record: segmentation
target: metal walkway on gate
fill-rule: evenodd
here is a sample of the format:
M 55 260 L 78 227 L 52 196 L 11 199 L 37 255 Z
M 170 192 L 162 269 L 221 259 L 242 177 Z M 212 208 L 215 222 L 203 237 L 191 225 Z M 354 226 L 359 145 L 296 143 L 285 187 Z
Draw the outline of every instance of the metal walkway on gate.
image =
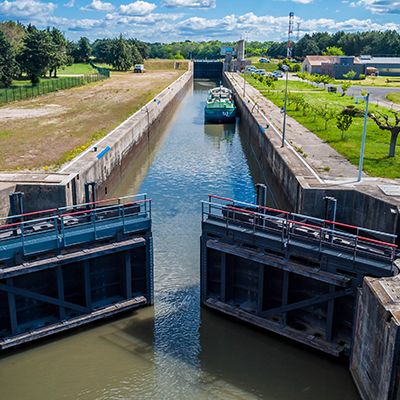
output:
M 392 270 L 394 261 L 398 253 L 398 246 L 394 244 L 397 235 L 375 231 L 364 228 L 276 209 L 247 203 L 219 196 L 209 195 L 208 202 L 202 202 L 202 222 L 210 221 L 214 224 L 218 224 L 232 230 L 245 231 L 256 234 L 276 243 L 281 248 L 294 248 L 298 247 L 301 251 L 314 253 L 318 257 L 324 255 L 332 257 L 337 257 L 346 261 L 368 266 L 374 269 Z
M 151 199 L 148 199 L 146 194 L 140 194 L 135 196 L 129 196 L 65 207 L 12 216 L 0 219 L 0 263 L 19 259 L 46 252 L 57 251 L 74 246 L 97 241 L 115 238 L 119 236 L 147 230 L 151 228 Z
M 201 271 L 201 303 L 222 313 L 278 334 L 332 355 L 349 354 L 352 345 L 353 319 L 357 293 L 365 276 L 389 277 L 399 273 L 394 261 L 399 256 L 394 235 L 336 222 L 242 202 L 210 194 L 208 201 L 202 202 Z

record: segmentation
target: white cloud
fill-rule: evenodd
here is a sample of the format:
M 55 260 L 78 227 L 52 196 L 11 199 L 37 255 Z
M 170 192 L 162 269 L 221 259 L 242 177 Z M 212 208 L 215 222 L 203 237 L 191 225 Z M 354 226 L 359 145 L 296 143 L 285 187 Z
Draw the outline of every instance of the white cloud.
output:
M 360 0 L 355 2 L 351 2 L 350 5 L 352 7 L 361 7 L 365 8 L 375 14 L 400 14 L 400 1 L 396 0 Z
M 301 4 L 309 4 L 313 2 L 313 0 L 292 0 L 293 2 Z
M 147 15 L 141 16 L 137 16 L 121 15 L 117 13 L 106 14 L 106 21 L 111 21 L 116 24 L 122 25 L 124 24 L 129 25 L 133 24 L 140 25 L 151 25 L 156 24 L 165 23 L 169 21 L 175 21 L 182 18 L 183 14 L 168 14 L 152 13 Z
M 91 0 L 93 1 L 89 4 L 85 6 L 80 8 L 83 11 L 112 11 L 114 8 L 113 4 L 108 2 L 103 2 L 100 0 Z
M 119 12 L 124 15 L 141 16 L 150 14 L 153 10 L 157 7 L 156 4 L 143 1 L 139 0 L 131 3 L 130 4 L 122 5 L 119 8 Z
M 134 8 L 129 4 L 122 6 L 128 8 L 118 9 L 108 13 L 101 19 L 89 18 L 75 19 L 55 16 L 51 14 L 55 7 L 53 3 L 42 3 L 37 0 L 24 0 L 25 6 L 18 10 L 18 18 L 42 28 L 49 26 L 57 26 L 68 32 L 69 38 L 78 39 L 84 31 L 86 36 L 93 40 L 99 37 L 115 37 L 121 33 L 127 37 L 136 37 L 143 40 L 165 42 L 189 39 L 198 40 L 218 39 L 223 40 L 236 40 L 246 33 L 249 40 L 276 40 L 285 41 L 287 37 L 287 16 L 256 15 L 252 12 L 240 15 L 227 15 L 221 18 L 188 17 L 183 13 L 156 13 L 149 11 L 155 8 L 155 4 L 136 1 Z M 341 30 L 349 32 L 376 30 L 400 30 L 400 21 L 388 22 L 381 24 L 372 19 L 350 19 L 338 20 L 333 18 L 303 19 L 297 18 L 296 21 L 301 22 L 301 34 L 325 31 L 334 32 Z M 0 14 L 11 13 L 16 13 L 15 8 L 9 5 L 14 3 L 23 4 L 17 0 L 13 2 L 7 0 L 0 3 Z M 137 3 L 143 3 L 150 4 L 150 7 L 137 7 Z M 30 3 L 30 8 L 25 5 Z
M 64 4 L 64 7 L 69 8 L 73 8 L 75 5 L 75 0 L 69 0 L 68 2 Z
M 56 4 L 50 2 L 46 3 L 35 0 L 19 0 L 11 1 L 5 0 L 4 2 L 0 2 L 0 13 L 3 13 L 5 15 L 17 17 L 29 17 L 37 15 L 47 15 L 52 13 L 56 8 Z
M 170 8 L 176 7 L 179 8 L 193 8 L 202 9 L 215 8 L 216 6 L 216 0 L 166 0 L 161 4 L 164 6 Z

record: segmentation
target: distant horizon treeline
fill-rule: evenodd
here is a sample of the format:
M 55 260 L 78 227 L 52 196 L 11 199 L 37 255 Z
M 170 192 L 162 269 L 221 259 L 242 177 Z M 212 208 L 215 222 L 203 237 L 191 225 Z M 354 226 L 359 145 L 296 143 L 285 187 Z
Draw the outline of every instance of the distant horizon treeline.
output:
M 330 54 L 331 51 L 336 49 L 340 55 L 342 54 L 352 56 L 368 55 L 379 56 L 400 56 L 400 35 L 397 31 L 391 30 L 385 31 L 374 31 L 349 33 L 342 31 L 337 32 L 333 34 L 326 32 L 321 32 L 310 34 L 306 34 L 299 40 L 293 42 L 292 53 L 293 57 L 299 58 L 303 58 L 308 55 L 317 55 Z M 217 59 L 221 57 L 220 52 L 221 46 L 234 46 L 236 42 L 224 42 L 215 40 L 200 42 L 186 41 L 170 43 L 147 43 L 149 50 L 149 57 L 154 58 L 172 58 Z M 246 44 L 246 56 L 264 56 L 280 58 L 285 58 L 287 54 L 287 41 L 278 42 L 274 41 L 248 41 Z
M 340 31 L 333 34 L 322 32 L 304 35 L 299 41 L 293 43 L 293 56 L 297 58 L 303 58 L 307 55 L 316 55 L 329 54 L 329 50 L 340 49 L 339 54 L 358 56 L 362 54 L 400 56 L 400 34 L 395 31 L 382 31 L 348 33 Z M 236 42 L 228 42 L 216 40 L 198 42 L 189 40 L 169 43 L 148 43 L 134 39 L 126 39 L 136 46 L 143 58 L 182 59 L 221 59 L 220 51 L 222 46 L 235 46 Z M 282 42 L 270 41 L 247 41 L 246 46 L 246 56 L 263 56 L 285 58 L 287 53 L 287 41 Z M 93 56 L 101 62 L 111 62 L 107 58 L 109 43 L 116 39 L 96 39 L 92 44 Z
M 234 46 L 236 42 L 225 42 L 217 40 L 196 42 L 188 40 L 170 43 L 147 43 L 134 38 L 125 38 L 121 35 L 115 38 L 97 39 L 91 42 L 87 37 L 81 37 L 77 42 L 68 40 L 60 30 L 54 27 L 41 30 L 32 25 L 23 25 L 17 21 L 0 22 L 0 82 L 6 87 L 10 86 L 13 79 L 20 77 L 24 74 L 36 85 L 42 76 L 56 77 L 58 68 L 75 63 L 93 61 L 111 65 L 114 70 L 127 71 L 136 63 L 142 63 L 144 59 L 150 58 L 173 59 L 221 59 L 220 50 L 222 46 Z M 320 55 L 325 54 L 358 56 L 362 54 L 375 55 L 400 55 L 400 34 L 395 31 L 388 30 L 383 32 L 376 31 L 349 33 L 340 31 L 333 34 L 322 32 L 304 35 L 301 39 L 293 43 L 293 57 L 301 59 L 308 55 Z M 246 56 L 265 56 L 277 58 L 285 58 L 287 51 L 287 42 L 265 41 L 247 41 L 246 46 Z

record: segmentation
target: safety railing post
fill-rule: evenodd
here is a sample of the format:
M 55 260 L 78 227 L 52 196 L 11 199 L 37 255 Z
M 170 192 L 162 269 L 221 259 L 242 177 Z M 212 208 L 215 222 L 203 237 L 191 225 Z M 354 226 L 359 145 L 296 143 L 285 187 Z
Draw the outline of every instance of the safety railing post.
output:
M 324 235 L 324 229 L 322 226 L 319 230 L 319 254 L 321 253 L 322 249 L 322 243 Z
M 57 216 L 54 216 L 53 219 L 54 229 L 55 233 L 55 237 L 57 245 L 57 249 L 60 248 L 59 237 L 58 224 L 57 220 Z
M 357 230 L 357 236 L 355 238 L 354 245 L 353 258 L 353 262 L 355 262 L 357 254 L 358 238 L 358 228 Z
M 21 232 L 21 236 L 22 252 L 23 257 L 25 254 L 25 240 L 24 227 L 24 223 L 23 221 L 20 225 Z
M 64 217 L 60 216 L 59 215 L 60 224 L 61 234 L 63 247 L 66 247 L 67 245 L 66 241 L 65 232 Z
M 97 240 L 96 223 L 96 208 L 93 208 L 91 211 L 91 217 L 93 225 L 94 240 Z
M 122 216 L 123 230 L 123 234 L 127 233 L 125 231 L 125 207 L 122 207 Z

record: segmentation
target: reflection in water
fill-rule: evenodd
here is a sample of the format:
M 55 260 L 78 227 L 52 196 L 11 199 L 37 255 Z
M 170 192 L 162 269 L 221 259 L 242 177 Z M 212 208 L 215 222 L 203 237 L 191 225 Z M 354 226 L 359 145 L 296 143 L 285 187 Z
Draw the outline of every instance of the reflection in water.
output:
M 202 81 L 195 84 L 194 89 L 183 101 L 172 120 L 147 148 L 147 158 L 140 156 L 125 171 L 113 195 L 121 195 L 138 191 L 147 192 L 154 199 L 153 210 L 155 273 L 155 306 L 137 311 L 121 319 L 43 342 L 38 346 L 23 349 L 0 358 L 0 382 L 3 399 L 33 400 L 38 399 L 238 399 L 353 399 L 357 397 L 346 367 L 318 353 L 311 352 L 267 333 L 259 331 L 200 308 L 199 299 L 199 249 L 201 201 L 206 199 L 209 192 L 246 201 L 254 201 L 254 182 L 264 179 L 252 157 L 252 148 L 243 128 L 239 123 L 231 125 L 203 125 L 203 110 L 210 83 Z

